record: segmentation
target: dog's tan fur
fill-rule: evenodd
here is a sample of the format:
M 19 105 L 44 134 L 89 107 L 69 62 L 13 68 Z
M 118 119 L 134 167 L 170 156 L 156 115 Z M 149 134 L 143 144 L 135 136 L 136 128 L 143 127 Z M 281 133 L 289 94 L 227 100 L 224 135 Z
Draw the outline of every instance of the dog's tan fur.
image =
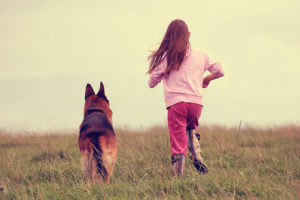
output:
M 94 93 L 93 89 L 89 83 L 86 87 L 85 95 L 84 118 L 80 126 L 80 134 L 78 139 L 78 143 L 80 151 L 82 155 L 81 161 L 83 169 L 87 178 L 91 181 L 96 182 L 100 182 L 100 175 L 104 180 L 105 182 L 109 182 L 111 176 L 113 171 L 117 156 L 117 143 L 112 125 L 112 112 L 109 106 L 109 102 L 105 94 L 103 85 L 101 81 L 100 88 L 97 94 Z

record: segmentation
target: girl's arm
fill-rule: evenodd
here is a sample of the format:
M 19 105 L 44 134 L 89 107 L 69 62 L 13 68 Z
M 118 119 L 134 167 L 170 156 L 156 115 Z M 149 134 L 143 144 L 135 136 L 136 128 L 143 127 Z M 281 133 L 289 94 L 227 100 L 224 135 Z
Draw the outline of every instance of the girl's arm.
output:
M 208 75 L 203 79 L 203 88 L 206 88 L 212 80 L 219 78 L 224 76 L 224 72 L 220 63 L 215 62 L 211 61 L 207 55 L 205 53 L 204 55 L 206 60 L 204 70 L 207 70 L 212 73 Z
M 150 75 L 149 79 L 148 84 L 150 88 L 154 88 L 158 83 L 160 83 L 163 78 L 163 76 L 167 66 L 167 61 L 165 58 L 150 74 Z
M 221 77 L 221 76 L 217 74 L 213 74 L 213 73 L 208 75 L 203 79 L 203 83 L 202 87 L 205 88 L 209 85 L 210 81 Z M 224 75 L 225 74 L 221 75 L 224 76 Z

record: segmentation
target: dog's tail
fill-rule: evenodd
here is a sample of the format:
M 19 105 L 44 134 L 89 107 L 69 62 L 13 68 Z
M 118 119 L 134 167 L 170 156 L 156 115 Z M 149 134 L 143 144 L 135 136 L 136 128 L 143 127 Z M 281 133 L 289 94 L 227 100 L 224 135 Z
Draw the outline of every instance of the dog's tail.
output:
M 103 150 L 104 150 L 103 146 L 100 146 L 100 138 L 101 134 L 96 134 L 91 137 L 91 143 L 92 149 L 93 151 L 91 152 L 95 163 L 95 169 L 91 169 L 94 171 L 99 175 L 105 180 L 107 176 L 107 171 L 103 163 L 103 159 L 102 161 L 103 155 Z
M 82 152 L 83 154 L 82 158 L 82 162 L 83 168 L 88 178 L 94 179 L 101 175 L 105 182 L 109 182 L 109 178 L 111 175 L 116 161 L 117 153 L 117 142 L 114 134 L 103 134 L 99 132 L 95 133 L 89 134 L 87 138 L 85 138 L 84 143 L 84 148 Z M 79 138 L 79 144 L 81 144 L 80 140 Z

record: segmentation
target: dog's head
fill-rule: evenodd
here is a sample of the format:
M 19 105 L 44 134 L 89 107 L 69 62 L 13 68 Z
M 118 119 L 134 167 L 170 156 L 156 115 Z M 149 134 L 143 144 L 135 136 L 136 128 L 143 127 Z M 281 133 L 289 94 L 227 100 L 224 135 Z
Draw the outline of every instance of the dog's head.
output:
M 103 112 L 107 117 L 112 124 L 112 112 L 109 106 L 109 101 L 106 96 L 105 93 L 104 87 L 102 82 L 100 82 L 100 87 L 98 92 L 96 95 L 91 85 L 89 84 L 86 85 L 85 96 L 84 116 L 88 115 L 90 112 L 97 111 Z

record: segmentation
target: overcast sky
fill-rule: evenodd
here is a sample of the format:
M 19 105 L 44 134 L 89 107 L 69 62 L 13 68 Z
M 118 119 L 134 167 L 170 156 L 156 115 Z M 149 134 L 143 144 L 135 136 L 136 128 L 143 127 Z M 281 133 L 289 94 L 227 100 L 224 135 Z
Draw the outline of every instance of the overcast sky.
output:
M 149 77 L 145 75 L 149 65 L 147 58 L 151 50 L 155 49 L 161 40 L 169 23 L 176 18 L 183 19 L 189 25 L 192 46 L 203 50 L 214 60 L 222 63 L 225 73 L 225 77 L 215 81 L 205 90 L 204 107 L 199 123 L 206 124 L 237 125 L 241 122 L 257 125 L 268 125 L 290 123 L 299 123 L 300 115 L 300 36 L 300 0 L 286 0 L 200 1 L 149 0 L 119 1 L 80 1 L 68 0 L 60 1 L 14 0 L 8 1 L 0 0 L 0 128 L 39 130 L 66 128 L 78 128 L 83 116 L 84 92 L 87 83 L 91 83 L 97 92 L 101 81 L 103 81 L 107 96 L 111 103 L 114 124 L 118 126 L 129 126 L 135 128 L 167 123 L 162 84 L 153 89 L 149 89 L 147 83 Z

